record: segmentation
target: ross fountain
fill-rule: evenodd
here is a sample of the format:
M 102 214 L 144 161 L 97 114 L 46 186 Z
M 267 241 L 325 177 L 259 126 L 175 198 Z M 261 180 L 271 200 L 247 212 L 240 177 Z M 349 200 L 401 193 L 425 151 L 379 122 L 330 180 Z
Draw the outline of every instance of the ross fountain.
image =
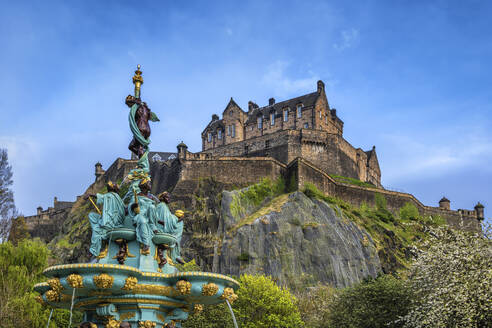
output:
M 137 165 L 125 178 L 121 185 L 128 185 L 128 191 L 122 199 L 119 195 L 119 186 L 111 181 L 107 182 L 107 193 L 88 194 L 83 197 L 92 203 L 96 211 L 88 215 L 92 230 L 90 253 L 94 258 L 88 263 L 65 264 L 48 267 L 43 274 L 49 278 L 47 282 L 36 284 L 34 288 L 40 294 L 39 301 L 53 308 L 62 308 L 84 312 L 84 321 L 79 328 L 128 328 L 181 327 L 181 322 L 187 319 L 189 314 L 201 311 L 204 305 L 226 302 L 231 303 L 238 298 L 235 292 L 239 286 L 238 282 L 226 275 L 204 272 L 179 272 L 175 263 L 183 263 L 180 254 L 180 243 L 185 213 L 179 210 L 172 214 L 168 207 L 169 195 L 165 191 L 157 197 L 150 194 L 152 184 L 148 158 L 150 130 L 149 121 L 159 121 L 157 117 L 140 98 L 143 80 L 139 65 L 133 77 L 135 96 L 128 95 L 125 102 L 130 108 L 129 121 L 133 139 L 128 147 L 138 158 Z

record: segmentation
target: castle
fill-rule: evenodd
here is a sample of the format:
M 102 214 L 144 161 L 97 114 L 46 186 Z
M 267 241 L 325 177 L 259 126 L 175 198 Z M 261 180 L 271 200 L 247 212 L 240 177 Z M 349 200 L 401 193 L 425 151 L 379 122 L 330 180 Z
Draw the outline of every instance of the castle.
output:
M 265 178 L 275 179 L 282 177 L 287 183 L 289 190 L 302 190 L 307 183 L 312 183 L 327 195 L 339 198 L 356 206 L 363 204 L 374 205 L 376 194 L 382 195 L 386 199 L 388 210 L 396 212 L 407 203 L 413 204 L 421 215 L 438 215 L 444 217 L 451 226 L 462 229 L 480 231 L 485 209 L 479 202 L 472 210 L 461 209 L 451 210 L 449 199 L 440 199 L 438 207 L 426 206 L 410 194 L 383 189 L 381 182 L 381 173 L 375 147 L 367 151 L 354 147 L 343 138 L 343 121 L 338 118 L 336 109 L 330 108 L 322 81 L 317 81 L 317 91 L 302 96 L 276 103 L 272 97 L 267 106 L 261 107 L 251 101 L 246 112 L 231 98 L 220 119 L 215 113 L 202 133 L 202 152 L 191 153 L 183 142 L 177 146 L 177 153 L 149 152 L 151 174 L 153 178 L 152 193 L 156 194 L 165 190 L 172 191 L 174 200 L 189 209 L 193 209 L 193 195 L 197 190 L 202 179 L 211 178 L 221 184 L 224 189 L 249 186 Z M 136 160 L 118 158 L 106 171 L 99 162 L 95 166 L 96 181 L 88 188 L 88 192 L 98 192 L 107 181 L 121 181 L 136 164 Z M 38 215 L 25 218 L 31 231 L 36 230 L 37 222 L 49 220 L 42 209 L 38 209 Z M 78 197 L 76 204 L 82 200 Z
M 288 164 L 297 158 L 303 158 L 309 161 L 325 172 L 331 174 L 353 178 L 370 183 L 377 187 L 381 187 L 381 174 L 375 148 L 365 151 L 360 148 L 355 148 L 343 138 L 343 121 L 337 116 L 336 109 L 330 108 L 325 91 L 325 84 L 321 81 L 317 81 L 317 91 L 291 99 L 276 103 L 274 98 L 270 98 L 267 106 L 261 107 L 250 101 L 247 112 L 243 111 L 232 98 L 222 113 L 222 120 L 214 114 L 211 121 L 202 133 L 202 153 L 210 154 L 214 156 L 263 157 L 272 157 L 283 163 Z

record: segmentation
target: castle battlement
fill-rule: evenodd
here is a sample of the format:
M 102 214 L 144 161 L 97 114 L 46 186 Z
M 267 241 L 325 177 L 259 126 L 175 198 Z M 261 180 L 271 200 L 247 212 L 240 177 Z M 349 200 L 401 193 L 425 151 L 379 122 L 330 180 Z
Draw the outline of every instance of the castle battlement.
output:
M 330 108 L 325 92 L 324 83 L 318 80 L 317 91 L 277 103 L 272 97 L 267 106 L 261 107 L 250 101 L 247 112 L 243 111 L 239 105 L 231 98 L 220 119 L 216 114 L 212 115 L 212 119 L 202 133 L 202 154 L 210 154 L 217 157 L 231 156 L 246 157 L 273 157 L 286 165 L 298 157 L 305 158 L 314 163 L 325 172 L 357 179 L 381 187 L 381 174 L 375 148 L 365 151 L 360 148 L 356 148 L 343 138 L 343 122 L 337 115 L 336 109 Z

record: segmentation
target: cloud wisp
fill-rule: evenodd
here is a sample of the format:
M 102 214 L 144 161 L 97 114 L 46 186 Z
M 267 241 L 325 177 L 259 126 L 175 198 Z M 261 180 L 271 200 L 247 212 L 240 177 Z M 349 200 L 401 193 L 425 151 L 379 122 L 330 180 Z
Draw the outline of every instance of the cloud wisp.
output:
M 345 30 L 342 30 L 340 34 L 340 41 L 336 43 L 333 44 L 333 48 L 338 51 L 342 51 L 349 48 L 353 47 L 358 43 L 359 39 L 359 33 L 358 29 L 353 28 Z

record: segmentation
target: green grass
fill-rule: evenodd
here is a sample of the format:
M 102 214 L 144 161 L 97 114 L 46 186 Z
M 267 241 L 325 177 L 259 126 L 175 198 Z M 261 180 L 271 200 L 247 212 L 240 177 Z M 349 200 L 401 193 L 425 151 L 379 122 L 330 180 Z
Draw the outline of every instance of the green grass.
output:
M 234 195 L 230 206 L 231 214 L 235 217 L 241 218 L 241 217 L 245 216 L 246 208 L 257 207 L 263 203 L 285 192 L 285 181 L 281 177 L 274 181 L 268 178 L 263 178 L 260 182 L 249 187 L 241 191 L 239 191 L 237 195 Z
M 397 260 L 400 269 L 408 267 L 411 259 L 408 259 L 405 254 L 405 249 L 426 238 L 425 227 L 442 225 L 446 224 L 446 220 L 439 216 L 427 216 L 423 217 L 418 215 L 418 211 L 413 204 L 407 203 L 395 214 L 391 212 L 387 209 L 387 201 L 383 195 L 378 193 L 375 194 L 375 206 L 371 207 L 364 203 L 359 207 L 354 206 L 338 198 L 328 196 L 318 189 L 313 184 L 307 183 L 302 190 L 308 197 L 325 201 L 332 206 L 332 208 L 342 216 L 342 219 L 349 219 L 360 227 L 367 231 L 374 241 L 377 249 L 390 254 Z M 390 232 L 394 233 L 393 241 L 389 236 Z M 389 243 L 393 244 L 397 247 L 391 247 Z
M 356 179 L 348 177 L 341 176 L 332 174 L 330 174 L 330 178 L 331 177 L 337 181 L 340 182 L 348 184 L 356 185 L 361 187 L 372 188 L 377 188 L 376 186 L 370 183 L 361 181 L 361 180 Z

